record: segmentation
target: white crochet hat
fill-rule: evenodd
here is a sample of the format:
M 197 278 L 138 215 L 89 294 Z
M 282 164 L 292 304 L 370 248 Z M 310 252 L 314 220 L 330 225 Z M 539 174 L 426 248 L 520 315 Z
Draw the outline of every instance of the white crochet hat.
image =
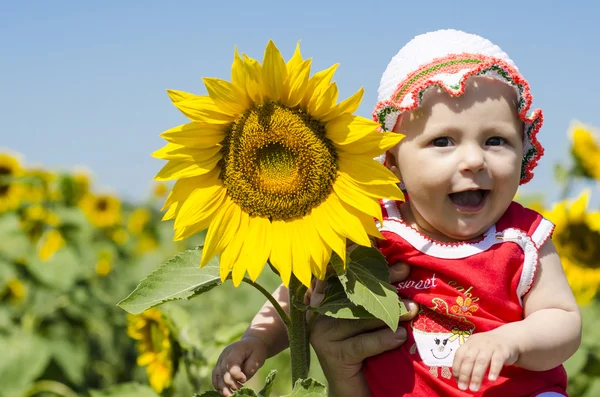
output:
M 401 113 L 418 108 L 426 90 L 433 86 L 439 86 L 455 97 L 464 93 L 466 80 L 471 76 L 484 76 L 493 78 L 503 82 L 514 88 L 518 96 L 518 113 L 525 126 L 523 163 L 521 174 L 521 184 L 528 182 L 533 176 L 533 170 L 544 151 L 536 137 L 538 131 L 544 122 L 541 110 L 530 111 L 532 100 L 529 85 L 519 72 L 513 61 L 497 46 L 488 40 L 476 35 L 454 30 L 440 30 L 417 36 L 404 46 L 392 59 L 382 76 L 378 93 L 378 102 L 373 113 L 374 120 L 379 122 L 383 131 L 392 131 Z

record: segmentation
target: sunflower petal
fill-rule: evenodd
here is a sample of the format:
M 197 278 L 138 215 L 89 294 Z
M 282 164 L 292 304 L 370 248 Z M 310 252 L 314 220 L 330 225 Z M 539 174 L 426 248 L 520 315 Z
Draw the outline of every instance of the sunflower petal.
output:
M 381 207 L 376 199 L 374 199 L 365 195 L 361 191 L 353 189 L 346 184 L 336 181 L 333 186 L 334 191 L 342 201 L 359 210 L 382 222 L 382 214 Z
M 266 96 L 270 99 L 277 101 L 280 100 L 283 89 L 283 84 L 287 77 L 287 70 L 285 62 L 280 52 L 273 42 L 270 40 L 265 50 L 262 71 L 262 79 L 265 89 Z
M 213 201 L 218 199 L 218 196 L 224 196 L 227 191 L 218 178 L 218 173 L 215 178 L 213 173 L 211 175 L 214 179 L 203 181 L 203 185 L 198 186 L 185 197 L 177 218 L 175 222 L 175 227 L 190 225 L 206 218 L 208 209 L 212 208 Z
M 221 252 L 226 245 L 233 239 L 239 225 L 241 213 L 240 207 L 227 197 L 221 207 L 217 209 L 211 222 L 204 242 L 204 246 L 202 252 L 201 267 L 205 266 L 212 257 Z
M 323 115 L 320 119 L 321 122 L 327 122 L 332 120 L 344 114 L 351 114 L 355 112 L 358 108 L 362 99 L 365 90 L 361 87 L 355 94 L 343 101 L 338 104 Z
M 375 160 L 351 154 L 340 152 L 338 159 L 339 170 L 345 173 L 358 182 L 365 184 L 378 184 L 399 183 L 398 179 L 391 171 Z
M 196 149 L 173 143 L 169 143 L 162 148 L 152 153 L 152 156 L 159 159 L 170 160 L 176 160 L 193 161 L 196 159 L 210 159 L 221 151 L 221 145 L 216 145 L 212 147 L 204 149 Z
M 331 194 L 323 204 L 323 209 L 329 216 L 330 223 L 337 232 L 344 235 L 352 241 L 357 244 L 365 246 L 370 246 L 370 241 L 359 219 L 347 211 L 336 194 Z
M 312 101 L 313 96 L 320 96 L 322 92 L 326 90 L 329 86 L 332 78 L 339 64 L 334 64 L 329 68 L 325 70 L 320 71 L 314 74 L 309 80 L 307 90 L 303 99 L 301 102 L 301 106 L 304 108 L 308 108 L 308 104 Z
M 326 215 L 321 207 L 322 205 L 313 209 L 312 215 L 308 217 L 310 221 L 316 229 L 327 246 L 334 250 L 343 261 L 345 264 L 346 260 L 346 238 L 342 234 L 337 232 L 335 228 L 332 227 Z
M 297 219 L 285 224 L 288 229 L 288 233 L 293 236 L 295 243 L 292 244 L 292 257 L 293 265 L 292 270 L 297 279 L 305 285 L 305 286 L 310 287 L 311 280 L 312 276 L 310 262 L 310 254 L 307 247 L 302 243 L 303 239 L 301 234 L 302 223 L 302 219 Z
M 346 145 L 375 133 L 379 134 L 378 129 L 379 125 L 373 121 L 359 116 L 355 116 L 348 114 L 344 114 L 330 121 L 326 125 L 327 137 L 335 143 L 339 145 Z
M 181 95 L 175 96 L 178 100 L 172 103 L 187 117 L 192 121 L 203 122 L 214 124 L 229 124 L 235 120 L 235 115 L 225 112 L 219 108 L 209 96 L 192 96 L 182 99 Z M 173 98 L 171 95 L 171 91 L 169 91 L 169 95 Z
M 309 113 L 315 118 L 320 119 L 329 111 L 334 107 L 337 100 L 338 94 L 338 89 L 336 83 L 332 83 L 321 95 L 314 95 L 309 103 L 308 108 Z
M 206 174 L 214 169 L 222 157 L 221 153 L 217 153 L 209 158 L 200 160 L 196 159 L 184 160 L 169 160 L 167 164 L 161 169 L 154 179 L 157 181 L 164 181 L 192 177 Z
M 176 90 L 167 90 L 167 93 L 172 101 L 174 103 L 189 99 L 195 98 L 199 96 L 194 94 L 193 94 L 182 91 Z
M 293 55 L 287 63 L 286 65 L 288 72 L 289 72 L 293 70 L 304 61 L 300 51 L 300 41 L 298 41 Z
M 237 115 L 241 114 L 246 110 L 247 110 L 250 104 L 246 96 L 231 83 L 227 81 L 215 78 L 204 78 L 203 81 L 211 98 L 219 109 L 229 114 Z
M 349 188 L 357 191 L 364 195 L 378 199 L 383 198 L 381 199 L 397 200 L 404 201 L 405 199 L 404 195 L 397 185 L 393 184 L 382 184 L 364 183 L 357 181 L 347 174 L 339 170 L 335 181 L 344 184 Z
M 272 221 L 272 249 L 270 258 L 272 264 L 278 271 L 283 283 L 286 287 L 289 285 L 292 269 L 292 243 L 291 241 L 292 237 L 289 233 L 289 230 L 286 226 L 286 222 L 282 221 Z
M 304 96 L 308 87 L 308 81 L 310 73 L 311 62 L 310 58 L 299 65 L 289 73 L 284 85 L 281 101 L 289 107 L 291 108 L 297 106 Z
M 590 192 L 587 188 L 582 193 L 579 198 L 572 203 L 569 209 L 569 217 L 571 220 L 571 222 L 582 222 L 584 221 L 589 200 Z
M 246 89 L 252 101 L 256 104 L 262 104 L 264 100 L 264 93 L 262 73 L 262 67 L 258 61 L 243 54 L 245 64 L 248 78 L 247 81 Z
M 203 149 L 209 148 L 221 143 L 225 137 L 226 133 L 222 125 L 216 125 L 207 123 L 191 122 L 168 130 L 162 133 L 161 137 L 169 142 L 192 148 Z
M 378 135 L 367 136 L 348 144 L 338 144 L 337 147 L 341 150 L 350 153 L 357 154 L 361 154 L 366 157 L 373 158 L 385 152 L 398 144 L 404 137 L 404 135 L 395 133 L 377 133 Z
M 223 283 L 229 275 L 229 273 L 237 266 L 241 268 L 236 271 L 242 273 L 242 279 L 246 269 L 242 260 L 239 264 L 238 258 L 239 258 L 248 232 L 249 216 L 245 211 L 241 211 L 240 216 L 240 222 L 239 227 L 232 242 L 225 248 L 221 255 L 220 262 L 220 278 Z
M 378 229 L 375 222 L 375 218 L 362 212 L 351 206 L 344 203 L 342 203 L 345 209 L 359 220 L 368 235 L 381 239 L 385 239 Z
M 250 220 L 248 233 L 244 244 L 244 248 L 241 255 L 241 259 L 247 263 L 248 273 L 252 281 L 256 281 L 268 259 L 271 252 L 272 241 L 271 238 L 271 223 L 268 218 L 258 217 L 252 217 Z
M 233 85 L 237 90 L 241 92 L 246 93 L 247 71 L 243 61 L 239 54 L 236 46 L 234 49 L 234 59 L 232 65 L 231 79 Z

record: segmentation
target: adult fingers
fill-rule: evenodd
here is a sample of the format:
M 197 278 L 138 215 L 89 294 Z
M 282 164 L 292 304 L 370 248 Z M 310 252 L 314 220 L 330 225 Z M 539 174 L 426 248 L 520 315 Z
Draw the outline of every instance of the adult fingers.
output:
M 407 321 L 411 320 L 418 314 L 419 310 L 419 305 L 417 304 L 413 301 L 406 299 L 402 299 L 401 301 L 404 305 L 408 311 L 407 313 L 401 315 L 399 319 L 401 321 Z
M 410 268 L 406 263 L 398 262 L 393 265 L 389 267 L 390 277 L 390 283 L 393 284 L 403 281 L 407 278 L 410 272 Z
M 395 332 L 388 328 L 381 329 L 376 331 L 360 334 L 344 341 L 344 345 L 341 346 L 344 353 L 343 358 L 346 364 L 353 364 L 361 362 L 365 359 L 398 347 L 405 342 L 407 336 L 406 331 L 403 327 L 399 327 L 397 331 Z
M 355 320 L 336 319 L 325 316 L 319 316 L 315 321 L 311 333 L 311 339 L 317 339 L 318 341 L 331 342 L 341 341 L 362 333 L 385 327 L 385 325 L 382 321 L 377 319 Z

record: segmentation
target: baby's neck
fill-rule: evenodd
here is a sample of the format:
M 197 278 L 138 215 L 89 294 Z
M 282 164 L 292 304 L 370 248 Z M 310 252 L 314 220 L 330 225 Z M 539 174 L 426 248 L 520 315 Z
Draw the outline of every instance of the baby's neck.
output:
M 408 201 L 399 206 L 401 216 L 404 223 L 426 236 L 435 241 L 447 243 L 468 242 L 477 241 L 481 239 L 482 235 L 473 236 L 473 238 L 461 240 L 455 239 L 442 233 L 437 230 L 421 217 L 417 215 L 415 215 L 416 211 L 413 211 L 412 206 Z

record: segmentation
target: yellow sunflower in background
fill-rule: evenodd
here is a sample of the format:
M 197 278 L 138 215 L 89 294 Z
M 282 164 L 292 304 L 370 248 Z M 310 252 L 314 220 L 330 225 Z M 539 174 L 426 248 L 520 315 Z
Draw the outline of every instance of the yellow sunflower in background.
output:
M 372 219 L 382 217 L 377 198 L 402 199 L 397 178 L 374 158 L 399 142 L 403 136 L 393 133 L 380 133 L 374 121 L 353 115 L 361 101 L 363 89 L 338 104 L 338 86 L 331 82 L 337 64 L 310 77 L 311 59 L 304 60 L 298 47 L 287 64 L 273 42 L 268 42 L 262 65 L 254 59 L 234 53 L 231 82 L 213 78 L 203 79 L 209 96 L 199 96 L 179 91 L 168 91 L 175 106 L 193 122 L 165 131 L 161 136 L 170 142 L 153 156 L 169 161 L 155 177 L 157 181 L 177 180 L 163 208 L 170 208 L 163 219 L 174 219 L 175 240 L 180 240 L 208 228 L 201 261 L 201 267 L 220 252 L 221 279 L 225 280 L 231 271 L 234 285 L 239 285 L 246 272 L 255 281 L 269 258 L 287 286 L 292 272 L 304 285 L 309 285 L 313 274 L 322 279 L 333 249 L 345 261 L 346 238 L 361 245 L 370 246 L 367 234 L 380 236 Z
M 165 196 L 168 193 L 169 189 L 166 183 L 155 183 L 153 189 L 153 197 L 156 198 L 161 198 Z
M 49 259 L 58 251 L 66 245 L 66 243 L 62 235 L 59 230 L 55 229 L 48 229 L 40 238 L 38 244 L 38 256 L 41 260 L 45 261 Z
M 577 171 L 581 172 L 584 176 L 598 180 L 600 180 L 600 139 L 596 132 L 591 127 L 575 121 L 571 127 L 570 133 L 572 141 L 572 153 L 577 165 Z
M 128 219 L 127 226 L 130 233 L 135 236 L 139 235 L 143 232 L 151 217 L 149 210 L 145 208 L 137 208 L 130 214 Z
M 137 360 L 138 366 L 145 366 L 151 387 L 157 392 L 160 393 L 171 385 L 174 370 L 173 365 L 173 347 L 170 338 L 170 331 L 160 311 L 156 308 L 152 308 L 138 315 L 128 315 L 128 335 L 133 339 L 138 341 L 138 350 L 140 354 Z
M 34 168 L 26 170 L 25 174 L 26 180 L 27 178 L 25 197 L 28 202 L 33 203 L 39 203 L 45 201 L 51 201 L 57 199 L 58 192 L 53 185 L 56 179 L 56 174 L 41 168 Z
M 111 251 L 107 250 L 103 250 L 99 252 L 98 259 L 96 263 L 96 272 L 99 276 L 104 277 L 108 275 L 112 271 L 112 266 L 113 256 Z
M 569 203 L 565 200 L 555 204 L 551 211 L 547 211 L 544 215 L 556 225 L 553 237 L 553 241 L 560 256 L 568 280 L 577 299 L 580 304 L 589 303 L 597 293 L 600 282 L 600 212 L 586 212 L 589 199 L 589 192 L 585 190 L 575 202 Z
M 25 286 L 19 279 L 15 278 L 10 278 L 7 282 L 4 289 L 0 295 L 3 299 L 7 299 L 13 304 L 18 304 L 22 302 L 25 298 L 27 294 L 27 291 Z
M 23 197 L 24 190 L 22 183 L 13 181 L 13 178 L 18 178 L 22 176 L 24 172 L 17 157 L 6 153 L 0 153 L 0 213 L 15 209 L 20 203 Z
M 105 228 L 113 226 L 119 223 L 121 219 L 121 204 L 119 200 L 116 196 L 106 194 L 102 195 L 96 195 L 89 193 L 83 197 L 79 204 L 80 207 L 86 215 L 90 223 L 99 228 Z

